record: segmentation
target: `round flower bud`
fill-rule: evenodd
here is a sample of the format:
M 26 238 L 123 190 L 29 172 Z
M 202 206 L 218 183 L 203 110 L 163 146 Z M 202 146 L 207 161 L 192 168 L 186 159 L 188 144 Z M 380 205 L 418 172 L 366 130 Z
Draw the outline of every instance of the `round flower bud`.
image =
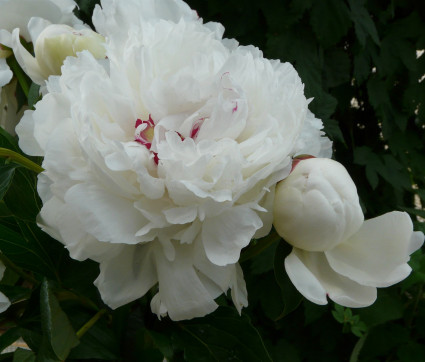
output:
M 69 26 L 61 24 L 54 24 L 48 26 L 42 31 L 37 40 L 35 46 L 35 56 L 41 71 L 47 79 L 49 75 L 57 75 L 61 74 L 61 67 L 64 61 L 67 56 L 76 56 L 76 53 L 87 49 L 96 58 L 100 59 L 105 57 L 105 51 L 104 44 L 105 40 L 103 36 L 87 28 L 77 30 Z
M 274 226 L 277 232 L 289 243 L 295 247 L 309 251 L 325 251 L 331 249 L 355 233 L 363 223 L 364 218 L 357 193 L 356 186 L 345 168 L 339 163 L 330 159 L 313 158 L 300 161 L 293 170 L 289 176 L 277 185 L 274 203 Z

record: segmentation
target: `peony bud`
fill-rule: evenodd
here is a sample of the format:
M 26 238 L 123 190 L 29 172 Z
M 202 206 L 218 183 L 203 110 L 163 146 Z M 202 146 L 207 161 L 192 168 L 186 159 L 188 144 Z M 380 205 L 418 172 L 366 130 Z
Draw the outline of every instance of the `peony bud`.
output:
M 344 166 L 334 160 L 321 158 L 313 158 L 300 161 L 293 170 L 289 176 L 277 185 L 274 203 L 274 226 L 278 233 L 289 243 L 295 247 L 308 251 L 325 251 L 334 247 L 354 234 L 362 225 L 364 218 L 360 205 L 356 187 Z
M 45 28 L 40 34 L 35 45 L 35 56 L 41 72 L 46 78 L 50 75 L 57 75 L 61 74 L 61 67 L 64 61 L 67 56 L 76 56 L 76 53 L 86 50 L 92 53 L 94 57 L 100 59 L 105 57 L 104 37 L 97 33 L 87 28 L 76 30 L 70 26 L 59 24 L 53 24 Z

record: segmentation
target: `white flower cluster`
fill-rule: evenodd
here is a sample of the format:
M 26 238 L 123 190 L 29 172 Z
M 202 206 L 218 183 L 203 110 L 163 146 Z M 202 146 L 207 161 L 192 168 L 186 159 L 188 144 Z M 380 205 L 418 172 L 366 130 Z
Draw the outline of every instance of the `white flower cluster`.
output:
M 237 310 L 247 305 L 247 293 L 239 260 L 241 251 L 254 238 L 266 236 L 271 230 L 275 203 L 275 227 L 296 248 L 286 262 L 287 272 L 298 289 L 309 299 L 324 304 L 327 293 L 338 302 L 346 300 L 331 292 L 332 283 L 317 276 L 330 265 L 338 273 L 350 278 L 351 269 L 335 266 L 348 258 L 338 252 L 351 240 L 357 240 L 370 223 L 364 222 L 355 187 L 343 177 L 335 177 L 338 191 L 309 196 L 309 201 L 303 204 L 296 177 L 301 165 L 280 185 L 286 185 L 275 200 L 275 185 L 290 174 L 293 157 L 303 154 L 330 158 L 331 143 L 321 130 L 323 125 L 309 110 L 301 80 L 291 64 L 263 58 L 261 51 L 251 46 L 240 46 L 235 40 L 223 39 L 224 28 L 218 23 L 203 23 L 196 13 L 181 0 L 104 0 L 94 9 L 93 20 L 96 32 L 89 29 L 71 14 L 76 4 L 70 0 L 0 0 L 0 9 L 13 14 L 25 6 L 21 18 L 0 31 L 0 44 L 7 47 L 0 62 L 0 87 L 10 81 L 12 75 L 4 58 L 13 53 L 21 67 L 41 89 L 43 97 L 34 110 L 27 110 L 16 128 L 22 150 L 30 155 L 44 157 L 37 190 L 44 203 L 38 221 L 43 230 L 64 244 L 72 257 L 79 260 L 92 259 L 100 263 L 100 274 L 95 283 L 105 303 L 116 308 L 139 298 L 155 286 L 157 292 L 151 302 L 151 309 L 160 317 L 168 314 L 173 321 L 207 315 L 217 308 L 216 298 L 229 290 Z M 412 248 L 391 251 L 405 264 Z M 400 237 L 410 239 L 412 225 L 402 216 L 407 226 L 400 231 Z M 20 34 L 34 45 L 34 58 L 21 43 Z M 338 205 L 329 199 L 340 192 L 351 194 Z M 312 219 L 313 228 L 303 228 L 304 219 Z M 32 6 L 45 10 L 44 15 L 35 11 Z M 421 236 L 414 233 L 417 247 Z

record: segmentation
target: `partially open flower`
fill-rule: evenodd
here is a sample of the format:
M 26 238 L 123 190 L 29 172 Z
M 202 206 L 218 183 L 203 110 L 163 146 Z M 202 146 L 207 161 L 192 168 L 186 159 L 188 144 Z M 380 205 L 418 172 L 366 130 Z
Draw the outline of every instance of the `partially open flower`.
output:
M 69 26 L 60 24 L 52 24 L 43 30 L 36 41 L 35 48 L 35 57 L 40 68 L 40 71 L 47 79 L 49 75 L 59 75 L 61 67 L 67 56 L 76 56 L 77 53 L 87 49 L 96 58 L 100 59 L 105 57 L 104 37 L 94 31 L 85 28 L 77 30 Z
M 349 307 L 363 307 L 372 304 L 376 298 L 376 288 L 390 286 L 406 278 L 412 269 L 407 264 L 410 254 L 420 248 L 424 241 L 423 232 L 414 232 L 409 214 L 401 212 L 391 212 L 364 222 L 354 184 L 344 167 L 333 160 L 309 159 L 300 162 L 289 176 L 277 186 L 274 210 L 274 225 L 279 234 L 295 248 L 285 260 L 285 267 L 289 277 L 299 292 L 312 302 L 326 305 L 328 296 L 337 303 Z
M 35 56 L 34 58 L 20 43 L 18 31 L 14 31 L 13 36 L 14 51 L 20 64 L 33 81 L 41 85 L 51 75 L 59 75 L 64 61 L 68 56 L 76 56 L 79 51 L 88 50 L 95 58 L 100 59 L 105 57 L 104 37 L 90 29 L 81 27 L 75 29 L 67 25 L 59 24 L 50 24 L 42 30 L 36 39 L 34 48 Z

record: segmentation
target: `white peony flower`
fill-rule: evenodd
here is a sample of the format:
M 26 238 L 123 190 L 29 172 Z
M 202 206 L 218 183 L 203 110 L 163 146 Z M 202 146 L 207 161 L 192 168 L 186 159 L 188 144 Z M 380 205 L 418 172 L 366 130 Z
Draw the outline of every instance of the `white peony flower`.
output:
M 372 304 L 376 298 L 376 288 L 390 286 L 406 278 L 412 269 L 408 266 L 409 255 L 421 247 L 424 241 L 423 232 L 414 232 L 411 220 L 407 213 L 393 212 L 363 222 L 363 214 L 360 207 L 355 185 L 344 167 L 335 161 L 324 159 L 313 158 L 300 161 L 288 177 L 277 185 L 274 206 L 274 225 L 278 233 L 289 243 L 294 246 L 292 253 L 285 260 L 285 267 L 289 277 L 299 292 L 312 302 L 319 304 L 327 304 L 327 296 L 339 304 L 349 307 L 363 307 Z
M 216 23 L 204 24 L 186 4 L 178 0 L 154 1 L 129 1 L 107 0 L 96 8 L 93 19 L 97 31 L 105 37 L 107 59 L 100 61 L 87 51 L 65 60 L 60 77 L 50 77 L 47 83 L 49 92 L 36 106 L 36 111 L 27 111 L 17 128 L 21 147 L 27 154 L 44 156 L 43 172 L 39 177 L 38 189 L 43 205 L 39 221 L 44 230 L 65 244 L 73 258 L 81 260 L 90 258 L 100 263 L 100 274 L 96 283 L 105 302 L 114 309 L 140 297 L 158 283 L 158 292 L 151 302 L 152 310 L 160 316 L 167 314 L 174 320 L 193 318 L 212 312 L 217 306 L 214 299 L 229 289 L 238 310 L 247 305 L 247 296 L 241 268 L 237 263 L 241 250 L 255 237 L 267 235 L 271 228 L 274 185 L 290 172 L 292 155 L 302 151 L 297 141 L 300 137 L 311 138 L 319 155 L 325 146 L 318 128 L 304 129 L 308 105 L 299 76 L 290 64 L 264 59 L 260 51 L 253 47 L 238 47 L 235 41 L 222 39 L 224 28 Z
M 1 313 L 8 309 L 11 304 L 9 300 L 4 294 L 0 292 L 0 313 Z M 4 264 L 0 261 L 0 280 L 3 278 L 4 272 L 6 268 L 5 268 Z

